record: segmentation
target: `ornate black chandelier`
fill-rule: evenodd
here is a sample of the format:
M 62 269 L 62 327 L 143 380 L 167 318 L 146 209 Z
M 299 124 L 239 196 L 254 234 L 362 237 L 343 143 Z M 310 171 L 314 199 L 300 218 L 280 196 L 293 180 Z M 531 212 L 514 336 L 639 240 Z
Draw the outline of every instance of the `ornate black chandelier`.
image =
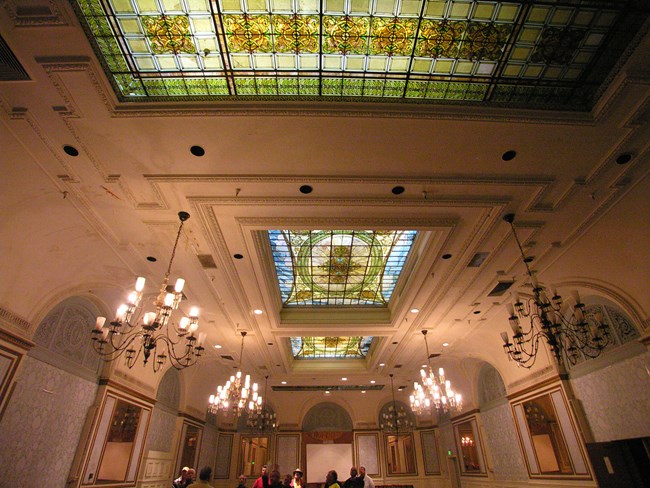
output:
M 393 375 L 391 372 L 390 377 L 392 398 L 392 402 L 388 407 L 386 411 L 381 414 L 380 421 L 380 427 L 384 433 L 399 435 L 400 433 L 407 433 L 412 431 L 414 425 L 406 409 L 401 405 L 397 405 L 395 398 L 393 379 Z
M 514 304 L 508 305 L 510 327 L 513 334 L 510 339 L 507 332 L 502 332 L 503 348 L 509 359 L 514 361 L 518 366 L 530 368 L 534 365 L 538 351 L 540 338 L 545 340 L 558 363 L 562 363 L 565 357 L 572 365 L 578 361 L 581 354 L 590 358 L 596 358 L 612 340 L 608 327 L 600 313 L 588 315 L 585 308 L 577 292 L 573 293 L 575 303 L 570 315 L 562 310 L 564 301 L 555 289 L 550 293 L 539 282 L 529 265 L 533 258 L 525 255 L 514 225 L 515 214 L 506 214 L 502 220 L 509 223 L 532 286 L 533 295 L 523 301 L 516 295 Z M 527 324 L 521 325 L 520 320 L 526 319 Z
M 264 433 L 277 431 L 279 426 L 276 413 L 266 404 L 268 385 L 268 374 L 265 378 L 265 386 L 261 409 L 250 411 L 246 420 L 246 428 L 253 432 L 264 432 Z
M 113 320 L 106 326 L 106 317 L 98 317 L 92 335 L 93 349 L 106 361 L 113 361 L 124 354 L 128 368 L 133 368 L 141 354 L 145 365 L 153 355 L 152 367 L 155 373 L 169 360 L 174 368 L 181 369 L 194 365 L 204 350 L 205 333 L 195 334 L 198 328 L 198 309 L 193 306 L 188 316 L 183 316 L 176 324 L 172 319 L 173 312 L 177 310 L 184 296 L 182 292 L 185 281 L 180 277 L 172 288 L 168 283 L 172 265 L 184 222 L 190 218 L 189 213 L 181 211 L 178 215 L 180 223 L 167 269 L 159 294 L 153 303 L 155 310 L 143 313 L 141 303 L 145 281 L 145 277 L 137 277 L 135 290 L 129 294 L 127 303 L 120 305 Z

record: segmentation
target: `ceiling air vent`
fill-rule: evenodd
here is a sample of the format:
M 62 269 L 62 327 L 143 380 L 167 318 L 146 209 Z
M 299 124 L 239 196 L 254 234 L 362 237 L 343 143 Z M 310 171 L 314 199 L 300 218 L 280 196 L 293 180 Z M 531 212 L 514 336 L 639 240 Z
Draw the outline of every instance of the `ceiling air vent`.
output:
M 514 281 L 500 281 L 502 282 L 498 282 L 496 286 L 488 293 L 488 296 L 500 296 L 502 295 L 513 285 Z
M 228 355 L 221 355 L 220 357 L 225 360 L 232 361 L 234 361 L 234 358 L 232 356 Z
M 396 368 L 401 368 L 402 366 L 401 364 L 397 364 L 393 367 L 395 368 L 398 369 Z
M 23 67 L 2 37 L 0 35 L 0 81 L 21 81 L 30 79 Z
M 484 252 L 479 252 L 474 255 L 468 264 L 467 267 L 480 267 L 485 260 L 489 254 L 490 253 Z
M 323 386 L 315 385 L 296 385 L 292 386 L 288 385 L 285 386 L 276 385 L 272 386 L 272 391 L 343 391 L 382 390 L 385 385 L 321 385 Z
M 442 354 L 438 353 L 431 353 L 428 358 L 431 359 L 433 359 L 438 357 Z
M 201 265 L 204 269 L 216 269 L 217 267 L 212 255 L 208 254 L 198 254 L 197 257 Z

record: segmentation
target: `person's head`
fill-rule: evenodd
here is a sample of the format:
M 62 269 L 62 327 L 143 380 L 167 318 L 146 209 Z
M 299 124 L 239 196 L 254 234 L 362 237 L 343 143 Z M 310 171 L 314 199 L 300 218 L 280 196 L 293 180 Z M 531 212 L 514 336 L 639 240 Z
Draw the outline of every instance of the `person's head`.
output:
M 239 479 L 239 484 L 243 486 L 244 485 L 246 484 L 247 479 L 245 475 L 241 474 L 238 479 Z
M 188 467 L 183 467 L 181 471 L 181 479 L 188 479 L 188 475 L 190 468 Z
M 261 469 L 263 470 L 261 472 L 262 476 L 268 475 L 268 469 L 267 465 L 263 465 Z
M 204 466 L 200 471 L 199 475 L 199 479 L 202 481 L 209 481 L 211 477 L 212 469 L 210 466 Z
M 284 476 L 283 485 L 286 486 L 290 486 L 291 481 L 292 479 L 292 475 L 288 474 Z
M 358 472 L 356 467 L 351 467 L 350 472 L 350 476 L 354 478 L 355 477 L 358 475 Z
M 333 484 L 331 483 L 337 482 L 338 478 L 337 472 L 335 470 L 331 470 L 327 473 L 326 478 L 326 482 L 329 484 Z
M 187 479 L 195 480 L 196 478 L 196 470 L 193 468 L 189 468 L 188 471 L 187 475 Z
M 359 469 L 359 475 L 360 477 L 364 477 L 366 474 L 366 470 L 365 466 L 360 466 Z
M 293 477 L 294 479 L 298 479 L 302 478 L 303 474 L 300 468 L 296 468 L 293 473 Z
M 269 479 L 272 485 L 273 484 L 279 484 L 280 482 L 280 478 L 281 476 L 279 471 L 277 470 L 273 470 L 270 474 Z

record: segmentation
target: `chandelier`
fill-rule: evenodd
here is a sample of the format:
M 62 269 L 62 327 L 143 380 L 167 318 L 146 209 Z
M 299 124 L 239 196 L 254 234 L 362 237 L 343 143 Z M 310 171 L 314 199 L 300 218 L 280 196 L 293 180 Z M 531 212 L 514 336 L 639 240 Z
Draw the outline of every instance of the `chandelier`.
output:
M 514 305 L 508 304 L 509 320 L 513 335 L 510 339 L 507 332 L 502 332 L 501 337 L 504 343 L 503 348 L 509 359 L 515 361 L 518 366 L 530 368 L 534 365 L 537 356 L 540 337 L 545 340 L 558 363 L 562 364 L 564 356 L 574 365 L 579 359 L 581 353 L 588 358 L 596 358 L 612 340 L 607 325 L 604 321 L 601 313 L 587 315 L 586 309 L 577 292 L 572 293 L 575 303 L 570 318 L 562 313 L 563 298 L 554 290 L 549 294 L 545 287 L 539 283 L 529 264 L 534 259 L 525 255 L 514 225 L 514 214 L 506 214 L 502 219 L 509 223 L 533 289 L 533 296 L 522 301 L 516 295 Z M 528 319 L 528 323 L 522 327 L 519 320 Z
M 237 418 L 245 411 L 250 415 L 261 413 L 263 400 L 262 396 L 258 394 L 258 383 L 251 383 L 251 379 L 249 374 L 243 375 L 241 370 L 243 362 L 244 339 L 247 334 L 247 331 L 241 331 L 242 340 L 241 345 L 239 370 L 223 385 L 218 385 L 216 394 L 210 395 L 209 402 L 208 411 L 213 414 L 217 414 L 221 411 L 225 414 L 233 412 Z
M 421 384 L 414 382 L 414 390 L 410 397 L 410 402 L 412 410 L 419 415 L 429 413 L 433 406 L 440 412 L 445 412 L 462 408 L 462 396 L 452 390 L 450 380 L 445 379 L 445 373 L 443 368 L 439 368 L 437 377 L 430 366 L 430 357 L 427 339 L 427 330 L 421 330 L 425 340 L 427 355 L 428 371 L 420 369 L 421 379 Z
M 194 365 L 204 350 L 203 343 L 207 334 L 202 333 L 195 335 L 198 328 L 198 311 L 196 307 L 191 308 L 189 315 L 181 317 L 177 323 L 172 320 L 172 313 L 177 310 L 184 296 L 182 292 L 185 281 L 180 277 L 172 288 L 168 283 L 171 269 L 184 222 L 190 218 L 189 213 L 181 211 L 178 215 L 180 223 L 167 269 L 159 294 L 153 303 L 155 310 L 143 313 L 141 303 L 145 281 L 144 277 L 137 277 L 134 291 L 129 294 L 127 303 L 120 305 L 113 320 L 106 326 L 106 317 L 97 317 L 95 327 L 92 332 L 92 342 L 94 350 L 106 361 L 112 361 L 123 355 L 129 368 L 133 368 L 141 354 L 145 365 L 152 359 L 152 369 L 156 372 L 169 360 L 174 368 L 181 369 Z
M 406 409 L 401 405 L 397 405 L 395 398 L 393 380 L 393 375 L 391 372 L 390 376 L 392 397 L 392 404 L 381 414 L 380 423 L 380 427 L 385 433 L 399 435 L 400 431 L 404 433 L 410 432 L 413 428 L 413 423 Z
M 262 401 L 262 408 L 258 411 L 256 410 L 248 414 L 246 425 L 247 429 L 256 432 L 272 432 L 278 430 L 278 425 L 276 413 L 267 406 L 265 401 Z M 268 375 L 265 378 L 265 383 L 264 398 L 267 399 Z
M 475 445 L 474 441 L 471 437 L 467 436 L 462 436 L 461 439 L 461 445 L 464 447 L 470 447 Z

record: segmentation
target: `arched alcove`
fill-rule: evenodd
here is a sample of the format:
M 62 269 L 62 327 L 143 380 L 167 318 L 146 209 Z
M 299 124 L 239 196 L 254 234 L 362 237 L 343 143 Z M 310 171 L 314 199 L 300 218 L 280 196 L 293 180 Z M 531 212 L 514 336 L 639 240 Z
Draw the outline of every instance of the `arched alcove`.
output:
M 176 368 L 169 368 L 162 378 L 159 384 L 156 396 L 156 403 L 153 409 L 150 425 L 147 436 L 146 447 L 147 450 L 161 451 L 170 451 L 176 427 L 176 422 L 180 405 L 181 391 L 181 376 Z
M 308 411 L 303 420 L 302 427 L 302 431 L 330 431 L 349 432 L 353 430 L 353 425 L 351 417 L 345 409 L 339 405 L 331 402 L 323 402 L 314 406 Z
M 506 388 L 502 378 L 498 370 L 488 363 L 486 363 L 479 369 L 478 380 L 478 397 L 481 410 L 487 409 L 495 405 L 506 401 Z

